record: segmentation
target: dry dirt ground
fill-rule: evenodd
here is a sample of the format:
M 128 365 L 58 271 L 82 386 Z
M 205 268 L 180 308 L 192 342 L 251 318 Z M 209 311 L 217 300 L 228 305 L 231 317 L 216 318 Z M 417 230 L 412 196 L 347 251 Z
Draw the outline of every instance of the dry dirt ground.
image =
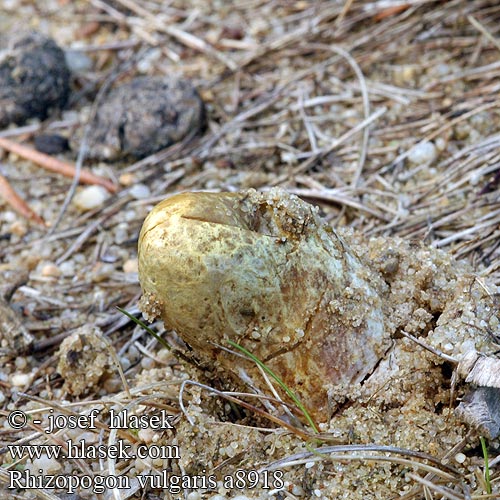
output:
M 1 152 L 0 172 L 35 212 L 28 221 L 0 198 L 0 361 L 0 498 L 101 499 L 358 499 L 500 498 L 499 439 L 486 440 L 452 413 L 464 394 L 464 386 L 452 384 L 454 367 L 405 339 L 404 363 L 394 379 L 403 392 L 392 398 L 384 387 L 370 395 L 352 387 L 348 396 L 336 394 L 339 412 L 315 434 L 306 420 L 284 415 L 282 405 L 242 395 L 215 392 L 230 388 L 170 350 L 122 313 L 117 306 L 140 318 L 136 244 L 143 220 L 155 204 L 170 194 L 186 191 L 266 190 L 277 185 L 320 207 L 320 213 L 333 228 L 347 227 L 372 238 L 401 237 L 409 289 L 423 254 L 436 264 L 432 278 L 446 291 L 472 266 L 481 303 L 489 312 L 470 339 L 488 338 L 492 357 L 499 341 L 497 288 L 500 284 L 500 6 L 494 1 L 225 1 L 48 0 L 44 1 L 0 0 L 0 51 L 19 32 L 31 29 L 52 37 L 65 52 L 72 71 L 68 103 L 46 117 L 4 127 L 0 136 L 32 148 L 42 132 L 67 137 L 71 150 L 51 154 L 108 179 L 108 190 L 72 185 L 71 179 L 47 172 L 15 152 Z M 200 132 L 147 157 L 93 158 L 96 118 L 111 89 L 139 76 L 165 76 L 189 80 L 206 104 L 205 123 Z M 422 322 L 419 333 L 431 336 L 432 320 L 410 308 L 407 323 Z M 158 321 L 151 327 L 178 350 L 184 349 L 181 340 Z M 359 252 L 367 261 L 372 257 L 363 237 L 353 236 Z M 65 458 L 47 456 L 55 450 L 67 455 L 77 443 L 82 451 Z M 112 420 L 112 412 L 130 417 L 122 426 Z M 8 445 L 27 445 L 16 458 Z M 414 250 L 421 243 L 445 252 Z M 419 355 L 426 363 L 411 371 Z M 33 489 L 19 487 L 28 478 Z

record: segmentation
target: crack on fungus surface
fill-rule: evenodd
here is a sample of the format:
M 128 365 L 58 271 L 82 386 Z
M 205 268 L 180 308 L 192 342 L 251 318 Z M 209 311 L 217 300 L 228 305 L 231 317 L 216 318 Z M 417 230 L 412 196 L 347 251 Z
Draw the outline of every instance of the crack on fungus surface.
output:
M 199 222 L 217 225 L 227 226 L 234 227 L 238 229 L 245 229 L 233 224 L 228 223 L 230 222 L 224 221 L 226 222 L 221 222 L 217 220 L 210 219 L 206 217 L 199 216 L 193 215 L 181 215 L 180 217 L 181 219 L 197 221 Z
M 371 378 L 371 377 L 378 369 L 382 362 L 385 362 L 390 354 L 391 351 L 393 351 L 396 345 L 394 339 L 391 339 L 391 342 L 387 349 L 386 349 L 380 357 L 371 371 L 364 376 L 362 380 L 359 381 L 360 385 L 362 385 Z

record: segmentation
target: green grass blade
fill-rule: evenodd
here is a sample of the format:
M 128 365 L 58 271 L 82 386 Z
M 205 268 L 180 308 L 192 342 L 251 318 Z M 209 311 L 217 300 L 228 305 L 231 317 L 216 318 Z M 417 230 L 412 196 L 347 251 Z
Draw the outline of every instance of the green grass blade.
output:
M 484 477 L 486 485 L 487 490 L 487 494 L 491 494 L 492 493 L 492 489 L 490 477 L 489 462 L 488 452 L 486 442 L 486 441 L 481 435 L 480 439 L 484 460 Z
M 246 349 L 240 345 L 228 339 L 229 344 L 243 353 L 253 361 L 275 380 L 276 382 L 285 392 L 292 400 L 295 404 L 303 413 L 307 421 L 315 433 L 319 433 L 319 431 L 313 420 L 311 416 L 307 410 L 292 390 L 282 381 L 280 377 L 276 374 L 266 365 L 254 355 Z
M 167 342 L 148 326 L 140 320 L 134 316 L 124 309 L 118 306 L 115 306 L 118 310 L 129 318 L 129 319 L 142 328 L 155 338 L 159 343 L 169 350 L 171 350 L 171 346 Z

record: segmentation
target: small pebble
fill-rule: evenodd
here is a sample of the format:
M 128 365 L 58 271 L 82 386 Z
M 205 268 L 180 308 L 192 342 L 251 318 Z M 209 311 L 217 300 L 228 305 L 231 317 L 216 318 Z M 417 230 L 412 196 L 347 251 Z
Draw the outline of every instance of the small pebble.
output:
M 150 443 L 153 441 L 153 437 L 155 433 L 152 428 L 148 428 L 144 429 L 140 429 L 138 432 L 138 438 L 145 443 Z
M 50 458 L 46 455 L 42 455 L 40 458 L 34 459 L 32 463 L 31 468 L 32 473 L 39 475 L 39 469 L 42 469 L 44 475 L 45 474 L 54 473 L 59 471 L 62 467 L 60 463 L 56 460 L 54 458 Z
M 13 223 L 16 221 L 17 221 L 18 216 L 17 215 L 15 212 L 8 210 L 6 210 L 1 212 L 2 217 L 5 222 L 9 223 Z
M 118 224 L 114 231 L 114 241 L 117 245 L 121 245 L 130 238 L 129 233 L 129 227 L 127 223 L 122 223 Z
M 31 380 L 31 376 L 28 374 L 26 374 L 17 373 L 12 376 L 11 381 L 12 385 L 18 387 L 23 387 L 29 384 Z
M 134 174 L 130 173 L 125 173 L 121 175 L 120 174 L 119 181 L 120 185 L 127 187 L 132 185 L 136 180 L 136 178 Z
M 394 73 L 394 82 L 398 85 L 405 85 L 414 83 L 415 77 L 418 73 L 417 66 L 413 65 L 402 65 L 404 66 L 399 66 L 395 68 Z
M 408 156 L 408 159 L 411 163 L 420 165 L 423 164 L 428 164 L 432 163 L 435 159 L 437 155 L 436 149 L 435 145 L 431 142 L 423 142 L 416 145 L 410 152 Z
M 151 194 L 150 189 L 145 185 L 140 183 L 133 186 L 132 186 L 129 192 L 130 192 L 131 196 L 138 200 L 148 198 Z
M 69 143 L 67 138 L 63 136 L 56 134 L 40 134 L 35 136 L 34 140 L 35 148 L 39 151 L 51 155 L 59 154 L 69 150 Z
M 466 458 L 465 454 L 461 453 L 457 453 L 455 456 L 455 461 L 460 464 L 463 464 L 465 462 Z
M 75 73 L 84 73 L 92 70 L 93 66 L 93 61 L 83 52 L 79 50 L 70 49 L 65 51 L 65 58 L 66 64 L 71 71 Z
M 155 364 L 155 361 L 152 359 L 148 357 L 144 357 L 141 361 L 141 367 L 147 370 L 153 368 Z
M 436 149 L 440 152 L 446 151 L 445 150 L 447 146 L 447 142 L 444 138 L 440 137 L 435 140 L 435 143 Z
M 12 223 L 10 227 L 10 232 L 15 235 L 19 237 L 21 237 L 25 236 L 27 232 L 27 228 L 26 224 L 22 221 L 17 220 Z
M 126 273 L 138 273 L 138 260 L 139 259 L 136 258 L 132 259 L 128 259 L 123 265 L 123 271 Z
M 120 364 L 122 368 L 123 371 L 125 371 L 130 368 L 131 364 L 132 364 L 130 360 L 126 357 L 124 356 L 120 358 Z
M 104 187 L 100 186 L 96 186 L 92 185 L 84 188 L 75 195 L 73 199 L 73 204 L 82 212 L 98 208 L 103 205 L 104 201 L 109 197 L 109 194 Z
M 27 361 L 25 357 L 17 357 L 15 361 L 15 365 L 17 369 L 22 369 L 26 368 L 27 364 Z
M 62 263 L 61 263 L 59 267 L 60 270 L 63 276 L 68 277 L 74 276 L 75 272 L 75 267 L 73 262 L 71 261 L 66 261 Z
M 41 270 L 41 275 L 44 277 L 53 277 L 55 278 L 60 276 L 61 275 L 61 271 L 58 266 L 52 263 L 48 263 L 43 266 Z
M 305 495 L 305 492 L 303 488 L 299 485 L 294 485 L 293 484 L 291 493 L 296 496 L 301 497 Z

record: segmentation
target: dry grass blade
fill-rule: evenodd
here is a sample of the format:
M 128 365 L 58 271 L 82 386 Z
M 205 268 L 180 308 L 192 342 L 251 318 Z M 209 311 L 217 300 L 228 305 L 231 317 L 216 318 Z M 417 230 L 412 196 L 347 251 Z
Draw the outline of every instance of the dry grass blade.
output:
M 188 47 L 192 48 L 208 55 L 214 58 L 226 66 L 231 70 L 235 70 L 237 66 L 229 57 L 221 55 L 219 52 L 202 39 L 175 26 L 164 24 L 142 6 L 131 0 L 118 0 L 119 3 L 133 11 L 138 15 L 143 17 L 149 25 L 155 26 L 156 29 L 164 32 L 176 39 Z
M 45 154 L 22 145 L 3 137 L 0 137 L 0 147 L 36 164 L 41 167 L 49 171 L 60 174 L 66 177 L 73 178 L 75 175 L 75 167 L 71 164 Z M 102 186 L 112 193 L 117 192 L 117 186 L 109 180 L 98 176 L 86 170 L 80 172 L 80 183 L 99 185 Z
M 412 4 L 409 2 L 404 2 L 397 5 L 387 7 L 377 13 L 374 17 L 374 21 L 381 21 L 385 19 L 396 15 L 410 8 Z
M 500 42 L 494 38 L 492 34 L 476 19 L 471 15 L 467 16 L 467 17 L 470 23 L 487 38 L 490 42 L 494 44 L 496 48 L 500 51 Z
M 463 494 L 459 496 L 454 493 L 456 492 L 451 491 L 447 488 L 436 484 L 431 481 L 421 477 L 419 475 L 411 473 L 407 473 L 407 476 L 417 482 L 435 492 L 441 495 L 443 498 L 451 500 L 466 500 L 466 498 Z
M 311 460 L 321 460 L 328 459 L 331 454 L 337 454 L 337 458 L 341 457 L 341 453 L 349 453 L 358 452 L 363 453 L 380 452 L 392 454 L 390 456 L 397 455 L 405 456 L 416 459 L 428 461 L 439 468 L 439 474 L 448 479 L 452 479 L 454 475 L 458 475 L 458 471 L 449 465 L 443 463 L 437 458 L 431 455 L 413 450 L 390 446 L 372 444 L 360 445 L 345 445 L 327 446 L 289 456 L 267 465 L 262 469 L 270 470 L 287 466 L 290 462 L 294 462 L 306 463 Z M 387 456 L 384 458 L 391 458 Z M 370 459 L 366 457 L 364 459 Z
M 389 462 L 420 469 L 439 476 L 446 480 L 450 481 L 457 478 L 435 467 L 424 463 L 409 459 L 393 456 L 380 455 L 368 453 L 365 454 L 361 453 L 357 454 L 343 453 L 336 454 L 332 453 L 327 455 L 320 451 L 315 452 L 318 456 L 294 460 L 280 462 L 280 467 L 287 467 L 299 465 L 304 465 L 312 462 L 327 461 L 340 461 L 344 462 L 353 461 L 372 461 Z M 275 464 L 271 466 L 267 466 L 262 470 L 274 470 Z
M 327 189 L 320 191 L 311 189 L 291 188 L 289 191 L 299 196 L 310 199 L 317 200 L 321 200 L 326 202 L 335 203 L 352 207 L 369 214 L 381 220 L 387 221 L 388 217 L 380 211 L 367 206 L 340 190 L 332 189 Z
M 352 132 L 362 127 L 363 132 L 358 165 L 350 185 L 355 188 L 358 184 L 366 159 L 369 137 L 369 129 L 368 124 L 383 114 L 386 110 L 379 109 L 372 118 L 370 115 L 370 102 L 365 78 L 361 69 L 356 61 L 350 53 L 339 47 L 335 46 L 326 46 L 311 44 L 311 49 L 323 49 L 330 50 L 340 55 L 348 62 L 358 79 L 362 97 L 364 114 L 364 121 L 351 131 Z M 330 147 L 328 152 L 334 149 Z M 340 144 L 340 139 L 338 144 Z
M 224 391 L 220 391 L 207 385 L 191 380 L 183 380 L 179 394 L 179 406 L 189 422 L 194 426 L 195 423 L 188 413 L 183 402 L 184 390 L 187 385 L 191 385 L 199 387 L 207 391 L 245 408 L 251 411 L 257 415 L 261 416 L 279 426 L 287 429 L 299 437 L 304 440 L 317 439 L 317 435 L 306 432 L 263 410 L 240 399 L 235 397 L 230 393 Z M 261 395 L 249 394 L 247 396 L 262 398 L 265 397 Z M 276 400 L 275 403 L 283 404 L 283 402 Z

